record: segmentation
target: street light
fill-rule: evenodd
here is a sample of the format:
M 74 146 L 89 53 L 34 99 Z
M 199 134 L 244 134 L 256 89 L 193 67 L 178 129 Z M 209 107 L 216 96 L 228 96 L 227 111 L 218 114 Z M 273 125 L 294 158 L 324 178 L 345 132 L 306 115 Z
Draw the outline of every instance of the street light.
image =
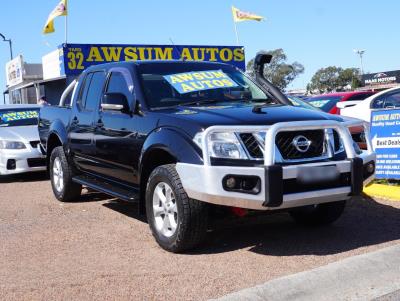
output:
M 360 58 L 361 70 L 361 75 L 365 74 L 364 73 L 363 60 L 363 56 L 365 52 L 365 50 L 354 49 L 353 51 L 357 54 L 358 54 Z
M 6 39 L 4 35 L 0 33 L 0 37 L 2 37 L 4 42 L 8 42 L 9 44 L 10 52 L 10 56 L 11 60 L 13 59 L 12 44 L 12 43 L 11 39 Z

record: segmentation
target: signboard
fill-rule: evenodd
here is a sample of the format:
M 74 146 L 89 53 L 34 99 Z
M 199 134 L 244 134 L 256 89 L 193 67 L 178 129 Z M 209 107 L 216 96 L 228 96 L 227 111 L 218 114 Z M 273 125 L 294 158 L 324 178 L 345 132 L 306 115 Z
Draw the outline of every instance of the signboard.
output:
M 199 61 L 224 62 L 235 66 L 245 71 L 245 59 L 244 48 L 241 46 L 205 46 L 183 45 L 128 45 L 94 44 L 63 44 L 59 57 L 64 63 L 64 75 L 71 76 L 77 75 L 87 68 L 92 65 L 111 62 L 126 61 L 151 60 L 176 60 Z
M 64 75 L 64 70 L 63 53 L 62 49 L 57 49 L 42 57 L 43 79 L 46 80 L 60 77 L 60 76 Z
M 6 84 L 9 88 L 10 87 L 14 86 L 23 82 L 24 69 L 23 68 L 24 64 L 22 55 L 18 55 L 17 57 L 10 61 L 6 63 Z
M 207 71 L 201 71 L 181 73 L 169 75 L 163 77 L 181 94 L 198 91 L 221 88 L 236 87 L 238 86 L 230 77 L 221 70 L 211 70 Z
M 400 179 L 400 110 L 381 110 L 373 111 L 371 115 L 371 134 L 373 146 L 377 154 L 376 175 L 377 178 L 395 179 Z
M 370 74 L 364 74 L 362 77 L 362 82 L 363 82 L 365 86 L 372 86 L 376 85 L 389 84 L 400 83 L 400 70 L 396 70 L 398 71 L 392 71 L 382 72 Z

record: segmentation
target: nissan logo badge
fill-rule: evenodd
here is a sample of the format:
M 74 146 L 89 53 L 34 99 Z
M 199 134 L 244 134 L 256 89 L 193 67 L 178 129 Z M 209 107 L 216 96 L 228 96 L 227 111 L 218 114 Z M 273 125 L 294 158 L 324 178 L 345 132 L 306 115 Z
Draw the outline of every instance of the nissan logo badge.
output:
M 299 135 L 294 138 L 292 142 L 293 145 L 299 152 L 304 153 L 308 151 L 310 146 L 312 142 L 305 137 L 301 135 Z

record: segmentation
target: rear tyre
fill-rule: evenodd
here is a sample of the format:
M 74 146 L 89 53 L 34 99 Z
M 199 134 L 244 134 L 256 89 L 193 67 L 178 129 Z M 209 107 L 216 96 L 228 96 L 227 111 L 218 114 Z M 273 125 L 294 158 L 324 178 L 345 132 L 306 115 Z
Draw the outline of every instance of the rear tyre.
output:
M 81 194 L 82 186 L 72 181 L 73 173 L 72 169 L 68 163 L 62 145 L 53 149 L 50 159 L 50 178 L 53 191 L 54 195 L 59 201 L 66 202 L 76 201 L 79 200 Z
M 206 233 L 208 217 L 207 206 L 205 203 L 197 200 L 190 199 L 184 190 L 174 164 L 168 164 L 156 168 L 151 174 L 147 183 L 146 196 L 146 209 L 147 219 L 153 235 L 160 246 L 165 250 L 176 253 L 188 250 L 200 244 L 204 238 Z
M 297 223 L 308 226 L 321 226 L 330 224 L 336 221 L 342 214 L 346 205 L 346 201 L 336 201 L 338 202 L 333 202 L 314 205 L 301 207 L 293 209 L 289 212 L 291 216 Z

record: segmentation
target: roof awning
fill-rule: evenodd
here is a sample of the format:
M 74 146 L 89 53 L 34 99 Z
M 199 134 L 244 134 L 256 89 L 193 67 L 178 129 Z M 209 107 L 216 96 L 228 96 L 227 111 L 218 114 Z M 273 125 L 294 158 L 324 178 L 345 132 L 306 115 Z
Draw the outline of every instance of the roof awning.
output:
M 10 91 L 22 89 L 37 85 L 38 84 L 40 85 L 48 82 L 57 81 L 66 79 L 66 77 L 65 75 L 60 77 L 50 79 L 42 80 L 38 80 L 30 82 L 23 84 L 24 83 L 15 86 L 9 87 L 2 93 L 4 94 L 8 94 Z

